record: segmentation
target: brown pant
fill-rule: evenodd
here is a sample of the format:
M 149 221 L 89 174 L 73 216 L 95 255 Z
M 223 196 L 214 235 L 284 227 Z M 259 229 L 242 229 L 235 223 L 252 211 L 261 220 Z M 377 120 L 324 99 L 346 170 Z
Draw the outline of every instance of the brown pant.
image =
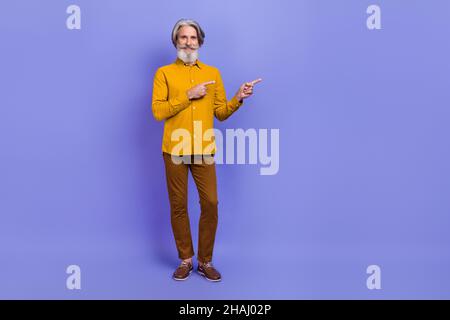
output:
M 199 194 L 201 211 L 199 225 L 198 254 L 198 259 L 201 263 L 212 261 L 213 250 L 218 220 L 218 206 L 216 176 L 215 163 L 207 162 L 200 156 L 187 156 L 191 159 L 190 164 L 183 163 L 177 164 L 172 161 L 172 156 L 167 153 L 163 153 L 165 165 L 167 185 L 170 203 L 171 221 L 172 228 L 174 235 L 179 258 L 182 259 L 188 259 L 194 255 L 189 218 L 187 210 L 188 190 L 188 171 L 190 170 L 194 179 Z M 178 159 L 184 158 L 182 157 L 173 156 Z M 208 159 L 213 159 L 210 155 Z

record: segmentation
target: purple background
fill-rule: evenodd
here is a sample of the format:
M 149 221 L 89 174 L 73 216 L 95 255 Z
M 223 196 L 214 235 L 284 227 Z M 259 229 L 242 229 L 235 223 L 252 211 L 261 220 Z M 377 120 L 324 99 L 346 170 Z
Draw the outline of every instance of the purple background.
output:
M 0 67 L 0 298 L 151 298 L 198 299 L 301 298 L 450 298 L 450 224 L 449 67 L 450 1 L 420 1 L 310 0 L 254 1 L 167 1 L 125 0 L 27 1 L 10 0 L 1 2 L 0 19 L 1 52 Z M 223 282 L 213 284 L 196 275 L 181 284 L 169 278 L 178 261 L 170 226 L 161 144 L 163 124 L 154 121 L 151 111 L 152 79 L 157 67 L 173 62 L 176 54 L 169 37 L 174 22 L 184 16 L 198 20 L 206 32 L 206 42 L 200 53 L 203 62 L 219 67 L 230 99 L 242 82 L 262 77 L 254 96 L 225 123 L 216 122 L 216 128 L 280 128 L 280 172 L 274 176 L 260 176 L 258 165 L 218 165 L 219 199 L 219 222 L 214 261 L 223 275 Z M 382 6 L 382 30 L 369 31 L 366 26 L 366 9 L 371 3 Z M 82 268 L 82 291 L 66 290 L 66 266 L 76 264 Z M 382 269 L 382 290 L 366 289 L 366 268 L 375 263 Z M 69 4 L 78 4 L 82 11 L 82 29 L 70 31 L 65 26 Z M 197 192 L 190 177 L 190 214 L 196 247 L 199 210 Z

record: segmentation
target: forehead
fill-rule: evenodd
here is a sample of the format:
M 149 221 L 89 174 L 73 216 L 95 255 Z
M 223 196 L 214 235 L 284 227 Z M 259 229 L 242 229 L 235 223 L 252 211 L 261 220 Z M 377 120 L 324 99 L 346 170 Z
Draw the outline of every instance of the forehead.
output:
M 197 32 L 195 28 L 191 26 L 183 26 L 179 29 L 178 34 L 178 36 L 186 35 L 187 36 L 197 36 Z

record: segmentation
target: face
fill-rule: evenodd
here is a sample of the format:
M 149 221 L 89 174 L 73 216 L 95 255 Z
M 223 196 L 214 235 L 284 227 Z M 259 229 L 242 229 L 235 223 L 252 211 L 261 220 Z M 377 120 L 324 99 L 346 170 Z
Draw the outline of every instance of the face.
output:
M 199 46 L 198 41 L 197 32 L 195 28 L 190 26 L 183 26 L 178 30 L 177 44 L 179 48 L 184 50 L 188 54 L 193 52 L 197 50 Z

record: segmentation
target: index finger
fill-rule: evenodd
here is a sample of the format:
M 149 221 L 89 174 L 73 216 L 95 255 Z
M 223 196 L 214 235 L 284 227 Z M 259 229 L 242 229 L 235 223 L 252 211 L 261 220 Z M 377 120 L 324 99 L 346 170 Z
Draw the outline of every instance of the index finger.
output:
M 252 86 L 262 81 L 262 79 L 260 78 L 257 79 L 250 82 Z
M 216 83 L 215 82 L 213 79 L 212 81 L 208 81 L 201 84 L 204 85 L 206 85 L 204 86 L 208 85 Z

